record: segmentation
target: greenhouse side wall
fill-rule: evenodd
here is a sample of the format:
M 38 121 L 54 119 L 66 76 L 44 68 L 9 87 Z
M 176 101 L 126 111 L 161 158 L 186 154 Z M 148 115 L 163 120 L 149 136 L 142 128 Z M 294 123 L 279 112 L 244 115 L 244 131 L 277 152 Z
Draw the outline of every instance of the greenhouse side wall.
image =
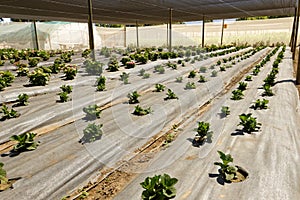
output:
M 223 44 L 240 43 L 247 43 L 252 44 L 263 41 L 266 44 L 271 44 L 279 42 L 289 43 L 292 26 L 293 17 L 284 18 L 264 20 L 242 21 L 224 21 L 227 26 L 224 30 L 224 35 Z M 86 23 L 49 22 L 40 22 L 36 24 L 40 49 L 83 49 L 88 48 L 88 31 Z M 34 47 L 34 41 L 32 23 L 28 22 L 21 23 L 19 22 L 13 22 L 9 23 L 4 23 L 0 24 L 0 48 L 14 48 L 21 49 Z M 174 24 L 172 27 L 172 45 L 181 45 L 185 46 L 194 45 L 200 45 L 202 38 L 202 21 L 189 24 Z M 138 28 L 139 34 L 139 45 L 143 47 L 160 46 L 167 46 L 168 35 L 167 24 L 154 26 L 142 26 Z M 97 49 L 104 47 L 124 47 L 124 28 L 112 28 L 94 27 L 94 31 L 95 45 Z M 222 24 L 221 20 L 211 23 L 206 23 L 205 28 L 205 44 L 220 44 Z M 136 31 L 136 27 L 126 27 L 126 46 L 136 46 L 137 42 Z

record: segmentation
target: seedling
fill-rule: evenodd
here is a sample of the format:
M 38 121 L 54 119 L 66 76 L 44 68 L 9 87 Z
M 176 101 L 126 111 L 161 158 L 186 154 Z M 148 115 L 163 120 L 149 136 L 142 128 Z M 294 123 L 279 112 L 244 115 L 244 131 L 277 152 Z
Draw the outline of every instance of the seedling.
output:
M 68 93 L 66 92 L 61 92 L 58 94 L 60 98 L 60 102 L 63 102 L 61 103 L 66 102 L 67 102 L 69 98 Z
M 252 108 L 256 110 L 257 109 L 267 109 L 268 108 L 267 104 L 269 103 L 269 100 L 263 99 L 264 100 L 258 99 L 254 102 L 254 105 L 252 105 Z
M 123 65 L 127 65 L 125 64 L 130 61 L 132 60 L 128 57 L 122 57 L 121 62 Z
M 258 131 L 256 130 L 260 128 L 261 123 L 257 123 L 256 118 L 250 116 L 253 114 L 250 113 L 248 114 L 243 114 L 239 115 L 240 121 L 241 122 L 237 125 L 239 125 L 243 126 L 243 131 L 244 131 L 250 134 L 252 132 L 256 131 Z
M 85 63 L 83 63 L 87 73 L 90 75 L 98 75 L 102 73 L 103 72 L 103 68 L 104 64 L 100 62 L 96 61 L 93 61 L 89 59 L 88 59 L 83 62 Z
M 120 80 L 123 81 L 124 84 L 129 84 L 129 79 L 128 81 L 129 75 L 129 73 L 123 72 L 120 76 Z
M 205 73 L 207 70 L 207 68 L 205 67 L 200 67 L 200 71 L 201 73 Z
M 127 96 L 129 99 L 129 104 L 134 104 L 139 103 L 138 97 L 142 96 L 141 95 L 137 93 L 139 92 L 135 91 L 133 92 L 128 94 Z
M 143 75 L 143 79 L 147 79 L 150 78 L 150 74 L 148 73 L 144 73 Z
M 230 110 L 228 106 L 222 106 L 221 113 L 222 111 L 222 113 L 225 117 L 229 115 L 230 115 Z
M 261 68 L 257 67 L 253 70 L 252 74 L 255 76 L 257 76 L 260 71 L 260 69 Z
M 29 72 L 29 68 L 25 67 L 19 67 L 17 71 L 17 76 L 27 76 Z
M 146 108 L 142 108 L 142 107 L 138 105 L 136 106 L 135 107 L 133 114 L 136 115 L 141 116 L 146 115 L 154 111 L 151 110 L 151 107 Z
M 84 108 L 83 109 L 83 110 L 86 114 L 86 118 L 90 120 L 95 120 L 96 118 L 100 118 L 100 116 L 101 112 L 100 107 L 99 108 L 96 104 L 94 105 L 90 105 Z
M 229 163 L 233 162 L 233 159 L 231 155 L 229 154 L 225 154 L 221 151 L 218 151 L 219 156 L 220 154 L 220 160 L 221 158 L 222 162 L 215 162 L 214 165 L 220 166 L 220 172 L 222 179 L 228 182 L 231 182 L 232 180 L 238 178 L 236 177 L 238 169 L 237 167 L 233 165 L 229 165 Z
M 9 108 L 4 104 L 3 103 L 1 111 L 3 114 L 2 118 L 0 119 L 2 120 L 4 120 L 8 119 L 15 118 L 19 117 L 20 115 L 17 111 L 13 109 L 9 110 Z
M 244 96 L 242 91 L 238 89 L 237 89 L 233 91 L 232 90 L 232 94 L 233 94 L 231 98 L 233 100 L 241 100 L 243 97 Z
M 28 105 L 28 101 L 29 97 L 27 94 L 23 93 L 24 94 L 19 94 L 18 97 L 18 105 L 20 106 L 24 106 Z
M 226 67 L 222 66 L 220 66 L 220 71 L 226 71 Z
M 244 91 L 244 89 L 245 91 L 247 87 L 247 83 L 245 82 L 239 82 L 238 90 Z
M 176 80 L 176 82 L 181 83 L 183 81 L 183 77 L 177 77 Z
M 161 84 L 155 84 L 156 92 L 160 92 L 165 90 L 165 86 Z
M 185 87 L 186 90 L 192 89 L 196 89 L 196 86 L 194 82 L 188 82 Z
M 188 76 L 188 78 L 195 78 L 196 74 L 196 72 L 194 70 L 190 72 Z
M 272 92 L 271 85 L 267 84 L 264 84 L 263 87 L 264 91 L 265 90 L 263 94 L 263 96 L 272 96 L 275 94 Z
M 111 58 L 108 64 L 108 68 L 107 69 L 111 72 L 113 72 L 118 71 L 119 67 L 119 66 L 118 62 L 116 58 Z
M 252 76 L 251 75 L 247 75 L 245 79 L 245 81 L 252 81 Z
M 203 83 L 207 81 L 205 77 L 205 76 L 200 75 L 199 77 L 199 81 L 197 82 Z
M 217 74 L 218 72 L 214 70 L 211 72 L 211 77 L 217 77 Z
M 158 65 L 154 67 L 154 72 L 158 72 L 160 74 L 164 74 L 165 72 L 165 70 L 163 66 L 162 65 Z
M 170 89 L 168 89 L 167 93 L 167 97 L 163 99 L 165 100 L 174 99 L 178 99 L 178 98 L 174 92 Z
M 213 132 L 211 131 L 209 131 L 210 124 L 202 121 L 200 122 L 198 122 L 198 128 L 196 129 L 197 133 L 194 138 L 193 143 L 193 145 L 198 147 L 203 144 L 203 143 L 207 141 L 207 142 L 211 143 L 212 142 L 212 138 Z
M 79 142 L 83 144 L 86 143 L 94 142 L 95 141 L 101 139 L 103 133 L 101 129 L 103 125 L 104 124 L 97 125 L 94 123 L 90 123 L 83 131 L 83 136 L 80 140 Z
M 28 63 L 30 67 L 34 67 L 37 66 L 40 60 L 39 58 L 29 58 L 28 61 Z
M 37 134 L 28 132 L 30 133 L 25 133 L 18 135 L 14 135 L 10 137 L 11 142 L 12 141 L 16 141 L 19 143 L 14 146 L 13 151 L 17 152 L 28 151 L 35 150 L 37 148 L 38 144 L 38 143 L 35 142 L 34 139 Z
M 99 76 L 101 77 L 97 78 L 96 83 L 97 87 L 97 91 L 104 91 L 106 87 L 105 83 L 106 85 L 106 78 L 103 76 Z
M 63 91 L 61 92 L 67 92 L 65 93 L 70 94 L 71 93 L 73 88 L 71 87 L 73 86 L 67 85 L 63 85 L 59 88 Z
M 66 80 L 73 80 L 75 77 L 77 73 L 77 66 L 75 65 L 67 65 L 69 66 L 65 66 L 63 70 L 65 74 Z
M 4 164 L 1 162 L 0 163 L 0 191 L 4 190 L 5 188 L 6 190 L 6 185 L 7 185 L 9 181 L 7 177 L 7 173 L 5 169 L 3 169 Z
M 145 73 L 145 69 L 141 69 L 139 72 L 139 76 L 143 76 Z
M 176 197 L 176 190 L 175 185 L 178 181 L 179 180 L 175 178 L 171 178 L 168 174 L 163 174 L 165 175 L 156 175 L 153 177 L 147 177 L 140 185 L 145 189 L 142 193 L 142 199 L 145 200 L 151 200 L 149 199 L 158 200 L 165 200 L 172 199 Z
M 165 138 L 165 140 L 162 146 L 166 146 L 172 142 L 174 141 L 175 137 L 175 135 L 171 133 L 169 134 L 167 134 Z

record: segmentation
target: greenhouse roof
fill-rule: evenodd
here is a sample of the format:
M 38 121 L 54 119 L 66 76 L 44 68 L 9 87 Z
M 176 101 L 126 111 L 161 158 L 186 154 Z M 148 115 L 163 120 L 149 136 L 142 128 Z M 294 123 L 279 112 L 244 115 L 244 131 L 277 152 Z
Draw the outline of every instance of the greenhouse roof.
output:
M 104 23 L 135 24 L 137 20 L 140 24 L 159 23 L 166 23 L 169 19 L 169 8 L 173 9 L 173 22 L 195 21 L 202 20 L 203 16 L 207 19 L 214 19 L 231 18 L 255 16 L 292 15 L 293 15 L 295 10 L 296 0 L 179 0 L 165 0 L 161 1 L 155 0 L 119 0 L 115 1 L 109 0 L 92 0 L 93 8 L 93 16 L 94 22 Z M 88 17 L 88 0 L 25 0 L 0 0 L 0 9 L 1 17 L 17 18 L 24 19 L 49 20 L 67 21 L 86 22 Z

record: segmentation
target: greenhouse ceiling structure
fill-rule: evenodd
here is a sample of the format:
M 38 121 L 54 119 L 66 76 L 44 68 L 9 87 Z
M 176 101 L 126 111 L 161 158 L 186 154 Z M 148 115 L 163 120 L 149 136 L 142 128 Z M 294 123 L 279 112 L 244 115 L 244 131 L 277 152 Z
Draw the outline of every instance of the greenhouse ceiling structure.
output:
M 152 24 L 165 23 L 169 21 L 169 10 L 172 9 L 172 18 L 173 22 L 199 21 L 203 19 L 203 15 L 207 19 L 218 19 L 244 17 L 257 16 L 292 15 L 295 13 L 296 0 L 112 0 L 92 0 L 93 12 L 93 21 L 101 23 L 134 24 L 138 21 L 139 24 Z M 88 4 L 89 0 L 13 0 L 0 0 L 0 12 L 2 17 L 25 19 L 42 20 L 72 21 L 81 22 L 86 22 L 88 15 Z

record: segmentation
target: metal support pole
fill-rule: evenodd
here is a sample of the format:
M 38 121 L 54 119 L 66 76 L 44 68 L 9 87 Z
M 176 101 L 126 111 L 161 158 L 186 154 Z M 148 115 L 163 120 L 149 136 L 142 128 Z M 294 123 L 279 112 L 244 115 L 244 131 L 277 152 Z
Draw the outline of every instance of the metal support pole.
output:
M 169 45 L 169 23 L 167 23 L 167 48 Z
M 221 47 L 223 45 L 223 41 L 224 27 L 224 18 L 222 21 L 222 25 L 221 38 Z
M 36 21 L 34 19 L 33 23 L 34 33 L 34 39 L 35 43 L 34 48 L 38 50 L 39 50 L 38 33 L 37 35 Z
M 170 8 L 169 11 L 169 52 L 173 51 L 172 50 L 172 8 Z
M 298 53 L 298 61 L 297 65 L 296 78 L 296 85 L 300 85 L 300 48 L 299 46 Z M 296 52 L 296 48 L 295 51 L 293 52 Z
M 293 48 L 292 46 L 293 51 L 292 58 L 294 61 L 295 57 L 297 42 L 298 34 L 299 22 L 299 18 L 300 10 L 299 8 L 300 0 L 298 0 L 297 8 L 297 12 L 296 25 L 295 33 L 293 43 Z
M 203 18 L 202 22 L 203 20 L 202 34 L 202 48 L 204 48 L 204 44 L 205 40 L 204 41 L 205 35 L 204 36 L 205 32 L 205 17 L 203 14 Z
M 93 10 L 92 5 L 92 0 L 88 0 L 88 23 L 89 39 L 89 45 L 91 52 L 92 50 L 91 55 L 93 60 L 95 61 L 95 53 L 94 42 L 93 25 L 93 17 L 92 8 Z
M 136 20 L 136 35 L 137 39 L 136 37 L 137 41 L 137 48 L 139 48 L 139 34 L 138 27 L 138 23 Z
M 127 45 L 126 46 L 127 41 L 126 38 L 127 40 L 126 36 L 127 37 L 126 33 L 127 35 L 126 30 L 126 25 L 124 25 L 124 45 L 125 49 Z
M 295 30 L 296 22 L 297 8 L 296 6 L 295 8 L 295 12 L 294 17 L 292 30 L 291 37 L 290 41 L 289 46 L 292 47 L 294 40 Z M 293 51 L 292 49 L 291 51 Z

